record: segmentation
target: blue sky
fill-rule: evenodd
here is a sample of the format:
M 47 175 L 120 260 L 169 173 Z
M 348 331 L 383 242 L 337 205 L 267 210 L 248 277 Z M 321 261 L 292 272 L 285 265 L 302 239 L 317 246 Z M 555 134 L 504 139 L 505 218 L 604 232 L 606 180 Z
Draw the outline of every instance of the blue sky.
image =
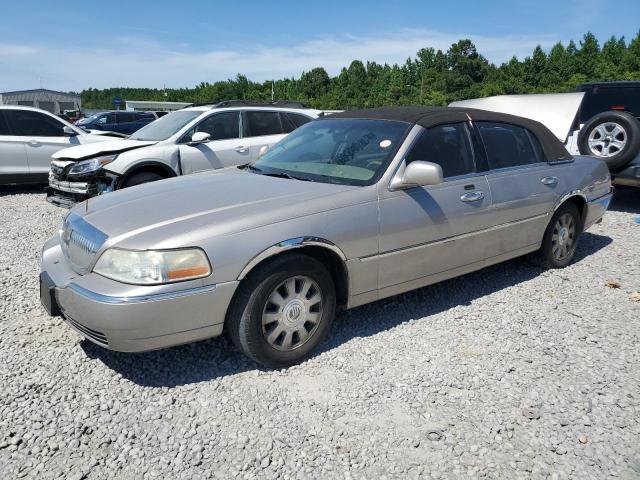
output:
M 471 38 L 490 61 L 500 63 L 515 54 L 522 59 L 538 44 L 548 49 L 557 41 L 579 40 L 586 31 L 592 31 L 601 42 L 613 35 L 633 38 L 640 28 L 640 0 L 615 0 L 615 9 L 611 0 L 524 0 L 440 1 L 388 0 L 384 2 L 335 0 L 308 2 L 303 0 L 222 2 L 202 1 L 68 1 L 62 2 L 4 0 L 0 13 L 0 91 L 42 87 L 64 90 L 114 86 L 189 87 L 203 81 L 213 82 L 243 73 L 255 80 L 295 76 L 316 66 L 324 66 L 332 76 L 354 59 L 393 63 L 402 62 L 422 47 L 446 48 L 459 38 Z

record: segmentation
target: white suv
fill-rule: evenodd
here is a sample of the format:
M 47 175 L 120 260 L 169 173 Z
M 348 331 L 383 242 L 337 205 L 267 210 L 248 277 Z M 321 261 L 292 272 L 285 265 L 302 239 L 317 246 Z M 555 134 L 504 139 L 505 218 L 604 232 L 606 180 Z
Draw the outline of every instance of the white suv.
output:
M 303 104 L 291 102 L 277 102 L 270 104 L 257 104 L 244 101 L 227 101 L 215 105 L 191 106 L 169 114 L 145 126 L 126 139 L 95 145 L 85 145 L 64 150 L 53 154 L 47 200 L 57 205 L 68 207 L 79 201 L 114 190 L 171 177 L 209 170 L 245 164 L 257 159 L 261 151 L 265 150 L 299 126 L 322 115 L 322 111 L 306 108 Z
M 45 183 L 49 174 L 51 158 L 55 152 L 72 146 L 105 141 L 107 137 L 90 134 L 81 129 L 46 111 L 31 107 L 6 105 L 0 107 L 0 184 Z

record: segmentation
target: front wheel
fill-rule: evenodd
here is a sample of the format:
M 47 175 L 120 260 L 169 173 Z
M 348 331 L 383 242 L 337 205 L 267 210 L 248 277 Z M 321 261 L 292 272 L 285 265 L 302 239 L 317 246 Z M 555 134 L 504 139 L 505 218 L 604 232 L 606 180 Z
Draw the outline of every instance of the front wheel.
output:
M 229 335 L 237 347 L 250 358 L 268 367 L 281 368 L 298 363 L 308 356 L 325 337 L 335 316 L 336 298 L 334 283 L 330 274 L 320 262 L 306 255 L 290 254 L 273 260 L 260 267 L 249 275 L 241 285 L 228 314 L 227 327 Z
M 164 179 L 164 177 L 154 172 L 147 172 L 143 171 L 134 174 L 126 178 L 122 184 L 122 188 L 125 188 L 142 184 L 156 181 Z
M 581 218 L 578 209 L 574 203 L 566 203 L 559 207 L 553 216 L 546 229 L 540 249 L 533 256 L 534 261 L 541 266 L 548 268 L 563 268 L 570 264 L 574 256 L 582 230 Z

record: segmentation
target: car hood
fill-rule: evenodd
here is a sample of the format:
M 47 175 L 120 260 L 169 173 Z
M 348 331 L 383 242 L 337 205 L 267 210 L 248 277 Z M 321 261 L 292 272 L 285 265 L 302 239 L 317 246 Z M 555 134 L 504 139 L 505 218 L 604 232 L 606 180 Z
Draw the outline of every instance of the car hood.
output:
M 246 230 L 327 210 L 355 202 L 355 198 L 340 198 L 342 194 L 358 192 L 359 187 L 312 182 L 270 177 L 233 168 L 179 177 L 128 188 L 90 199 L 72 210 L 107 235 L 110 247 L 115 244 L 128 248 L 174 248 L 180 246 L 185 237 L 190 242 L 203 238 Z
M 546 126 L 561 142 L 566 143 L 570 131 L 576 117 L 584 96 L 584 92 L 575 92 L 571 93 L 545 94 L 503 95 L 452 102 L 449 106 L 456 107 L 474 108 L 519 116 L 537 121 Z
M 60 150 L 52 155 L 52 158 L 57 159 L 80 160 L 89 158 L 104 154 L 118 153 L 155 144 L 155 141 L 143 141 L 123 139 L 124 140 L 109 140 L 100 142 L 84 144 Z

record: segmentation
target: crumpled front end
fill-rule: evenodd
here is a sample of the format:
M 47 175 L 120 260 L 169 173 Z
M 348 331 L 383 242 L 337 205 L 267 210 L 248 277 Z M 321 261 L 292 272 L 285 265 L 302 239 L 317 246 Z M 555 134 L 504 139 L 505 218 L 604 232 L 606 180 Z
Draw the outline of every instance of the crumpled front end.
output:
M 49 176 L 49 185 L 46 189 L 47 201 L 55 205 L 70 209 L 75 203 L 80 202 L 92 197 L 113 191 L 116 187 L 119 176 L 102 168 L 82 173 L 74 173 L 71 171 L 73 167 L 77 162 L 69 160 L 61 159 L 52 161 Z

